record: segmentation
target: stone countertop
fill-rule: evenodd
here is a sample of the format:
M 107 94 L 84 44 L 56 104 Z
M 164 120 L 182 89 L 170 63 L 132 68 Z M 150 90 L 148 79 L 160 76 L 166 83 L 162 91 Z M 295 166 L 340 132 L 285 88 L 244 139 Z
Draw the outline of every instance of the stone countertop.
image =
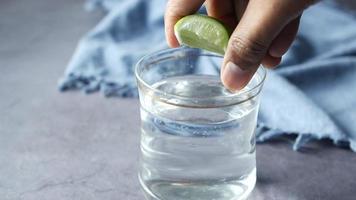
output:
M 82 200 L 144 200 L 136 176 L 139 145 L 139 118 L 138 101 L 134 99 L 107 99 L 98 94 L 88 96 L 78 92 L 59 93 L 56 88 L 57 80 L 62 74 L 79 38 L 100 19 L 101 13 L 86 13 L 83 9 L 83 1 L 73 0 L 25 0 L 1 0 L 0 5 L 0 112 L 0 200 L 7 200 L 61 200 L 65 199 Z M 292 151 L 289 139 L 281 139 L 269 143 L 257 145 L 258 184 L 250 199 L 259 200 L 336 200 L 354 200 L 356 193 L 356 154 L 348 150 L 336 148 L 327 142 L 313 143 L 299 153 Z

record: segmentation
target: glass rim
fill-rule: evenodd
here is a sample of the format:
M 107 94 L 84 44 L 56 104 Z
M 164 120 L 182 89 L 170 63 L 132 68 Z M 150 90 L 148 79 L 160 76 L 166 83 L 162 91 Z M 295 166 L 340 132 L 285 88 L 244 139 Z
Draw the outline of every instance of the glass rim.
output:
M 154 93 L 154 97 L 155 96 L 169 97 L 177 99 L 191 99 L 189 100 L 196 99 L 198 100 L 203 99 L 207 98 L 191 97 L 183 96 L 171 93 L 168 93 L 156 88 L 152 87 L 152 84 L 147 83 L 140 75 L 139 69 L 143 66 L 142 63 L 147 60 L 153 57 L 163 55 L 169 53 L 178 52 L 185 49 L 195 49 L 188 47 L 179 47 L 177 48 L 168 48 L 156 51 L 152 53 L 148 54 L 144 56 L 136 63 L 134 71 L 137 82 L 147 88 Z M 267 70 L 261 65 L 256 69 L 255 76 L 259 71 L 263 72 L 260 75 L 260 79 L 254 86 L 243 91 L 229 94 L 228 95 L 224 94 L 218 96 L 210 97 L 209 100 L 215 99 L 220 100 L 222 99 L 227 100 L 236 98 L 252 93 L 257 89 L 261 88 L 266 78 Z M 203 50 L 197 56 L 206 56 L 219 58 L 223 58 L 223 56 L 218 54 Z M 227 105 L 213 106 L 216 107 L 228 106 L 242 103 L 258 95 L 260 90 L 258 92 L 246 99 L 231 103 Z M 176 56 L 167 56 L 163 58 L 159 58 L 150 64 L 158 63 L 165 60 Z M 178 103 L 173 105 L 182 106 L 184 105 Z M 171 104 L 173 103 L 165 102 Z M 191 107 L 193 106 L 188 106 Z M 201 106 L 196 106 L 199 107 Z

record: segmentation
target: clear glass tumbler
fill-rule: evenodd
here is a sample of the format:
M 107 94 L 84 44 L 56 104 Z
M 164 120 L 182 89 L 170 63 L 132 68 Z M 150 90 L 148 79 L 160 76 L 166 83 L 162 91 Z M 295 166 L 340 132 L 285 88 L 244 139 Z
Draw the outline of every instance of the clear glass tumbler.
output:
M 141 151 L 139 173 L 139 179 L 147 200 L 235 200 L 246 199 L 254 187 L 256 180 L 255 131 L 259 102 L 258 98 L 266 75 L 266 70 L 260 67 L 248 85 L 242 90 L 236 93 L 232 93 L 223 87 L 218 74 L 218 67 L 222 61 L 221 56 L 196 49 L 188 48 L 177 48 L 162 51 L 146 56 L 139 61 L 135 71 L 138 85 L 141 108 Z

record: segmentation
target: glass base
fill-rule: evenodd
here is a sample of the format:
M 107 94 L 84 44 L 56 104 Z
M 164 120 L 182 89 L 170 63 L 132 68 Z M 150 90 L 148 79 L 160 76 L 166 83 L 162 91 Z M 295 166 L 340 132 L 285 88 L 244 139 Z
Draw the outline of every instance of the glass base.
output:
M 144 183 L 139 176 L 140 182 L 147 200 L 244 200 L 248 198 L 254 187 L 256 182 L 256 170 L 253 170 L 250 174 L 242 179 L 229 181 L 201 181 L 183 182 L 161 181 L 152 181 Z

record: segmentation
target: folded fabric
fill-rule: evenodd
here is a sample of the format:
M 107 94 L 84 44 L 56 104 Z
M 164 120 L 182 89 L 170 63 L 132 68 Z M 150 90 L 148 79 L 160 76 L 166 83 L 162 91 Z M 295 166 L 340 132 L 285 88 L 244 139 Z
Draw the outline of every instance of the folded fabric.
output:
M 356 152 L 356 19 L 355 15 L 339 8 L 334 3 L 324 1 L 306 10 L 302 18 L 299 32 L 296 39 L 291 48 L 284 57 L 281 65 L 275 71 L 269 71 L 262 94 L 257 133 L 257 141 L 263 142 L 274 137 L 286 134 L 294 134 L 298 135 L 293 147 L 296 150 L 309 141 L 315 139 L 329 138 L 337 145 L 349 146 Z M 159 0 L 93 0 L 88 2 L 87 7 L 91 9 L 101 7 L 109 12 L 95 28 L 82 38 L 75 53 L 67 66 L 64 77 L 60 80 L 59 87 L 62 91 L 73 89 L 80 89 L 87 93 L 100 91 L 107 96 L 126 97 L 138 96 L 133 71 L 134 65 L 141 56 L 160 49 L 167 48 L 164 36 L 163 18 L 165 1 Z M 218 73 L 218 68 L 205 70 L 214 70 Z

